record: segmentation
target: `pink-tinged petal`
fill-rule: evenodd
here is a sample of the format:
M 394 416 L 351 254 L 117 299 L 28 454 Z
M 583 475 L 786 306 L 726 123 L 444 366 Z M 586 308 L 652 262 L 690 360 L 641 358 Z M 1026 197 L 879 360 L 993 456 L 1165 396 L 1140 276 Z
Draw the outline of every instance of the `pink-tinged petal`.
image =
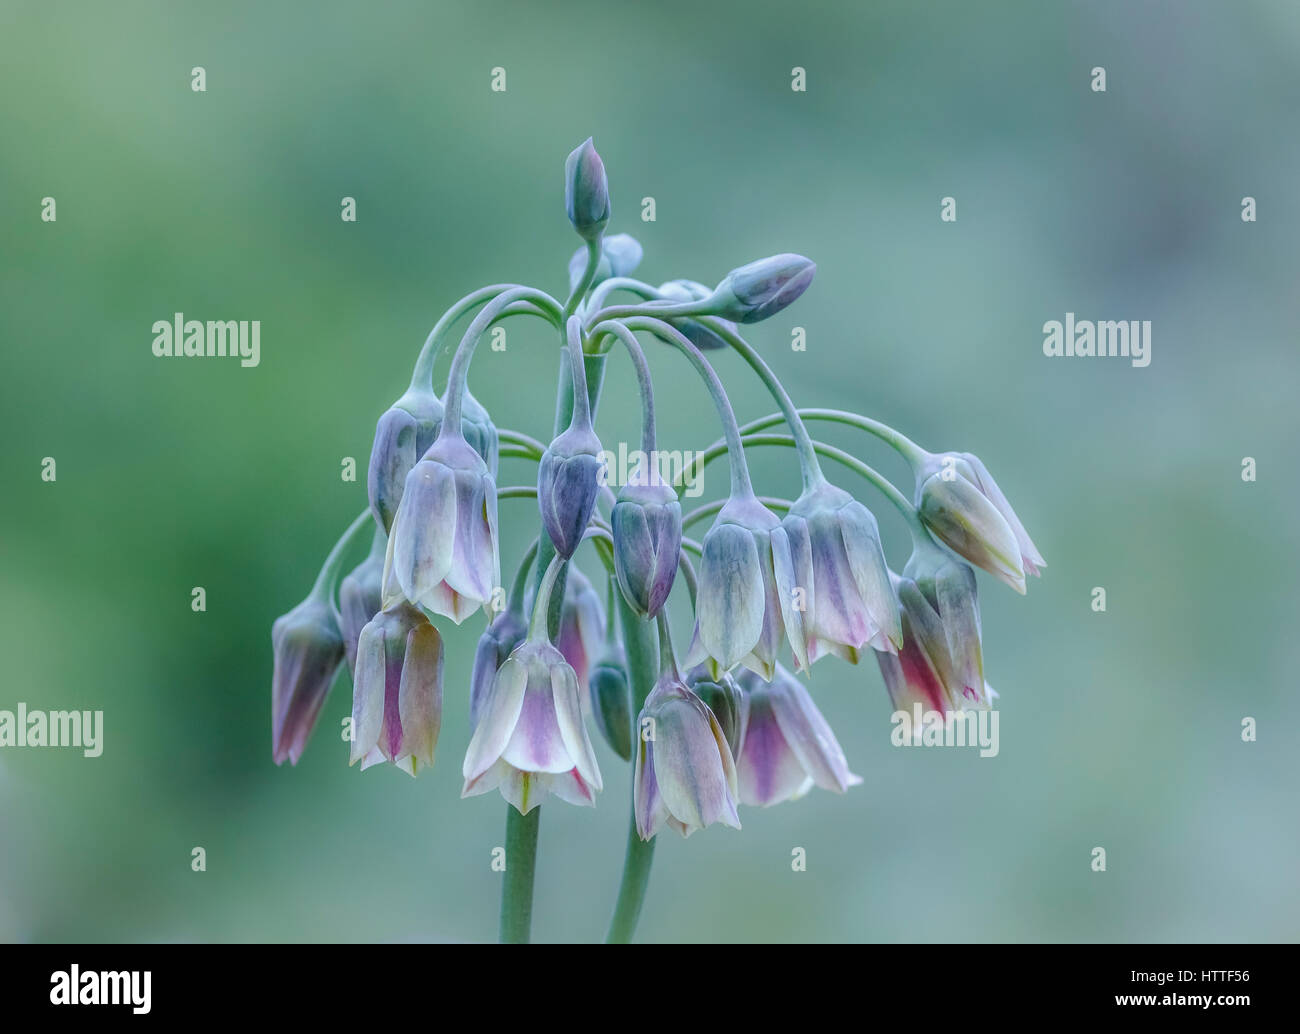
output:
M 558 724 L 552 688 L 551 671 L 546 665 L 528 662 L 528 675 L 520 713 L 512 735 L 501 756 L 509 764 L 526 772 L 564 772 L 574 767 L 574 760 L 568 752 Z
M 667 809 L 662 799 L 655 776 L 653 743 L 639 736 L 634 773 L 634 810 L 638 834 L 642 840 L 650 840 L 662 826 L 667 816 Z
M 806 533 L 806 523 L 793 521 L 772 531 L 773 575 L 784 625 L 795 660 L 797 669 L 806 670 L 811 662 L 808 656 L 807 643 L 809 632 L 807 624 L 808 608 L 812 605 L 814 576 L 811 563 L 811 550 Z
M 383 728 L 386 692 L 387 665 L 382 627 L 372 620 L 362 631 L 357 647 L 357 665 L 354 680 L 350 758 L 350 764 L 355 764 L 376 749 Z
M 465 779 L 461 794 L 462 798 L 481 795 L 498 789 L 504 780 L 508 779 L 514 770 L 506 763 L 498 760 L 473 779 Z
M 984 682 L 980 621 L 977 600 L 977 590 L 974 572 L 964 565 L 951 564 L 936 581 L 938 611 L 957 684 L 977 698 L 982 697 Z
M 574 769 L 583 783 L 598 792 L 602 789 L 603 784 L 593 749 L 583 719 L 576 676 L 572 668 L 565 664 L 551 666 L 552 691 L 554 712 L 561 738 L 567 754 L 572 760 Z
M 429 588 L 425 595 L 419 602 L 436 614 L 447 617 L 458 625 L 477 612 L 479 608 L 479 601 L 453 590 L 448 582 L 443 581 Z
M 880 545 L 878 526 L 874 517 L 865 507 L 855 501 L 841 509 L 840 516 L 844 544 L 850 572 L 856 584 L 859 595 L 876 629 L 896 648 L 902 644 L 901 619 L 899 605 L 891 586 L 888 569 Z
M 518 649 L 501 665 L 484 706 L 482 715 L 469 744 L 463 766 L 463 774 L 468 784 L 472 782 L 500 759 L 511 739 L 521 716 L 528 679 L 527 667 L 519 661 Z
M 781 671 L 781 683 L 772 687 L 769 698 L 773 713 L 786 742 L 802 768 L 818 787 L 842 793 L 850 786 L 860 783 L 861 779 L 849 771 L 846 758 L 830 727 L 816 706 L 806 688 L 787 672 Z
M 441 637 L 432 624 L 425 622 L 412 629 L 408 635 L 398 694 L 398 704 L 403 733 L 402 754 L 426 765 L 432 765 L 441 720 L 443 669 L 443 645 Z
M 1011 528 L 1016 538 L 1021 556 L 1022 565 L 1026 574 L 1037 576 L 1047 564 L 1030 539 L 1023 525 L 1008 500 L 982 462 L 971 453 L 962 454 L 974 472 L 977 485 L 996 507 Z
M 425 458 L 417 463 L 408 475 L 392 530 L 393 549 L 392 566 L 404 595 L 411 600 L 421 600 L 432 586 L 443 580 L 452 564 L 457 506 L 457 497 L 453 471 Z
M 737 766 L 740 802 L 750 806 L 768 806 L 793 798 L 808 779 L 807 774 L 789 747 L 772 710 L 767 692 L 750 696 L 750 719 L 745 742 Z
M 596 789 L 585 780 L 575 768 L 566 773 L 550 774 L 541 774 L 536 777 L 544 787 L 545 791 L 560 800 L 573 805 L 594 807 Z
M 735 809 L 731 799 L 731 782 L 734 778 L 734 768 L 729 774 L 724 768 L 718 744 L 730 755 L 719 727 L 714 734 L 716 721 L 700 713 L 694 700 L 672 700 L 661 707 L 655 731 L 655 771 L 660 793 L 671 816 L 689 828 L 700 828 L 720 819 L 727 820 Z

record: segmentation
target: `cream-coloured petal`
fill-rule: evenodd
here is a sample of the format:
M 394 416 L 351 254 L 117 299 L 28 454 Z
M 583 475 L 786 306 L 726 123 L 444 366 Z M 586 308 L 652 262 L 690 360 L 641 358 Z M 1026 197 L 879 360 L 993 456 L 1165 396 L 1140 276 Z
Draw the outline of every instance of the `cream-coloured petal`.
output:
M 424 620 L 408 633 L 405 657 L 400 680 L 398 702 L 402 731 L 402 753 L 425 765 L 432 765 L 440 728 L 443 675 L 443 645 L 441 637 L 433 625 Z
M 733 525 L 718 525 L 706 536 L 700 573 L 696 612 L 701 641 L 708 652 L 725 669 L 730 669 L 752 650 L 763 632 L 766 601 L 758 551 L 751 532 Z
M 784 671 L 780 686 L 774 686 L 770 698 L 774 716 L 788 745 L 804 770 L 817 786 L 842 793 L 858 779 L 849 769 L 843 750 L 804 686 Z
M 603 782 L 583 718 L 579 689 L 574 671 L 568 664 L 556 664 L 551 667 L 552 690 L 555 716 L 563 743 L 581 780 L 597 792 L 603 788 Z
M 527 669 L 516 657 L 518 649 L 502 665 L 498 671 L 483 706 L 482 714 L 469 743 L 463 765 L 463 774 L 468 783 L 472 782 L 500 759 L 510 741 L 521 714 L 527 682 Z
M 385 703 L 387 671 L 383 627 L 373 620 L 363 628 L 357 647 L 357 664 L 354 680 L 350 758 L 350 764 L 355 764 L 376 748 L 383 724 Z

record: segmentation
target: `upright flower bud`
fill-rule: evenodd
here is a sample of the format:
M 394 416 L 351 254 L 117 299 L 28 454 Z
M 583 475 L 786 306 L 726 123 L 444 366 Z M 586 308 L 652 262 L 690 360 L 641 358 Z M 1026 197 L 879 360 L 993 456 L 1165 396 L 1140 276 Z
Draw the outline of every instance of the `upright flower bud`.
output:
M 816 270 L 815 263 L 801 255 L 786 253 L 759 260 L 733 270 L 722 280 L 711 296 L 711 309 L 720 316 L 744 324 L 758 322 L 776 314 L 798 299 L 811 283 Z
M 740 801 L 746 805 L 767 806 L 802 796 L 815 785 L 839 793 L 862 782 L 862 778 L 850 772 L 843 752 L 835 736 L 803 685 L 782 666 L 777 665 L 775 678 L 769 683 L 747 671 L 740 676 L 740 684 L 748 699 L 750 718 L 744 746 L 737 760 Z
M 372 513 L 385 532 L 390 530 L 401 498 L 407 474 L 436 438 L 443 414 L 442 404 L 431 390 L 410 389 L 382 414 L 377 424 L 367 473 L 367 488 Z
M 484 461 L 459 433 L 444 427 L 437 440 L 409 474 L 390 538 L 384 576 L 385 603 L 393 597 L 395 585 L 406 599 L 459 623 L 490 600 L 499 580 L 496 487 Z
M 805 670 L 820 657 L 831 653 L 857 664 L 860 649 L 868 644 L 880 650 L 896 649 L 902 639 L 898 605 L 892 592 L 874 515 L 848 493 L 824 481 L 801 495 L 772 536 L 780 604 L 797 667 Z
M 538 467 L 538 502 L 542 523 L 558 554 L 565 559 L 570 558 L 587 530 L 599 490 L 602 465 L 600 458 L 601 444 L 589 422 L 575 419 L 574 423 L 552 441 L 544 453 Z
M 497 790 L 522 814 L 527 814 L 548 792 L 572 804 L 594 805 L 594 796 L 602 787 L 600 772 L 583 721 L 575 673 L 557 649 L 545 640 L 529 639 L 516 648 L 501 666 L 486 697 L 463 764 L 463 798 Z
M 673 317 L 667 320 L 701 350 L 716 350 L 728 347 L 726 341 L 703 324 L 693 319 L 682 317 Z M 700 301 L 711 296 L 712 290 L 698 282 L 680 279 L 661 284 L 657 290 L 663 300 L 678 302 Z M 733 321 L 720 317 L 715 317 L 728 329 L 735 332 L 738 328 Z
M 656 465 L 645 458 L 627 484 L 621 489 L 611 516 L 615 567 L 618 584 L 631 609 L 641 618 L 655 617 L 668 597 L 679 569 L 682 535 L 682 512 L 676 492 L 663 481 Z
M 704 539 L 696 608 L 696 627 L 686 663 L 693 665 L 705 661 L 713 672 L 727 671 L 739 663 L 767 677 L 771 675 L 785 632 L 774 564 L 772 533 L 781 524 L 774 514 L 752 496 L 729 498 Z
M 376 528 L 370 555 L 342 580 L 339 591 L 339 622 L 345 646 L 349 670 L 355 677 L 356 651 L 361 631 L 382 608 L 382 579 L 387 536 Z
M 594 277 L 588 289 L 612 277 L 627 277 L 640 265 L 643 254 L 642 245 L 629 234 L 615 234 L 603 237 L 601 254 Z M 571 257 L 568 268 L 570 292 L 577 289 L 585 272 L 588 258 L 588 249 L 580 246 Z
M 565 204 L 568 217 L 579 235 L 585 240 L 592 241 L 601 236 L 610 217 L 610 205 L 607 180 L 603 162 L 589 138 L 568 156 L 565 166 Z
M 1003 581 L 1021 594 L 1025 593 L 1025 573 L 1038 575 L 1045 564 L 1006 498 L 980 460 L 970 453 L 945 453 L 928 456 L 917 472 L 916 505 L 921 519 L 932 532 L 961 556 Z
M 698 696 L 713 713 L 717 719 L 734 759 L 740 759 L 749 720 L 749 701 L 737 682 L 728 673 L 721 673 L 715 678 L 704 665 L 698 665 L 686 674 L 685 681 L 688 688 Z
M 345 651 L 334 610 L 328 600 L 313 594 L 289 612 L 276 619 L 272 628 L 273 661 L 272 714 L 273 759 L 278 766 L 287 760 L 296 765 L 314 728 Z
M 740 829 L 736 806 L 738 791 L 735 764 L 722 728 L 713 712 L 671 672 L 663 674 L 647 698 L 636 727 L 640 730 L 634 774 L 634 813 L 638 832 L 643 841 L 651 838 L 666 824 L 684 836 L 717 822 Z
M 403 600 L 380 612 L 363 630 L 358 643 L 352 714 L 352 740 L 350 763 L 361 761 L 363 769 L 386 760 L 414 776 L 419 764 L 432 765 L 440 727 L 443 671 L 443 644 L 439 633 L 422 611 Z
M 611 643 L 592 668 L 589 676 L 591 710 L 596 726 L 612 750 L 625 762 L 632 759 L 631 696 L 625 657 L 621 647 Z

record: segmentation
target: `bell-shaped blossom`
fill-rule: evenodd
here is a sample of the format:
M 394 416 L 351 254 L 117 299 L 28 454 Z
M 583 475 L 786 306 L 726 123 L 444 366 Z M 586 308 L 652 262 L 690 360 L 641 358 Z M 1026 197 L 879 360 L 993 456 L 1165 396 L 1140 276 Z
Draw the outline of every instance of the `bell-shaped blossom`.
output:
M 469 712 L 471 728 L 477 725 L 483 706 L 497 673 L 504 662 L 515 649 L 527 636 L 527 622 L 523 613 L 516 608 L 507 605 L 490 623 L 478 641 L 472 668 Z
M 594 796 L 602 787 L 601 776 L 583 720 L 576 675 L 559 650 L 544 640 L 530 639 L 519 645 L 500 667 L 484 702 L 464 760 L 462 797 L 498 790 L 523 815 L 538 805 L 548 792 L 572 804 L 594 805 Z
M 772 536 L 779 600 L 797 668 L 806 670 L 820 657 L 831 653 L 856 664 L 863 646 L 889 651 L 901 642 L 900 618 L 881 547 L 877 521 L 868 509 L 846 492 L 822 480 L 799 497 Z
M 434 444 L 410 472 L 389 540 L 384 579 L 385 604 L 399 591 L 409 601 L 460 623 L 490 599 L 499 582 L 496 486 L 484 461 L 459 433 L 445 427 Z
M 696 606 L 696 625 L 686 664 L 707 663 L 714 672 L 729 670 L 738 663 L 768 678 L 773 673 L 777 654 L 785 635 L 772 540 L 773 532 L 781 525 L 777 517 L 752 495 L 729 498 L 704 539 Z
M 780 664 L 771 683 L 749 672 L 743 673 L 738 680 L 749 702 L 749 722 L 743 748 L 736 761 L 741 803 L 748 805 L 766 806 L 804 796 L 814 785 L 840 793 L 863 780 L 849 770 L 842 748 L 804 686 Z
M 362 762 L 362 769 L 387 761 L 415 776 L 418 765 L 432 765 L 441 722 L 443 670 L 443 642 L 437 630 L 421 610 L 402 600 L 377 614 L 363 630 L 358 643 L 352 714 L 352 738 L 350 763 Z
M 675 670 L 663 673 L 647 698 L 637 722 L 638 738 L 634 777 L 634 811 L 638 833 L 643 840 L 651 839 L 665 824 L 685 836 L 716 822 L 740 829 L 737 809 L 738 790 L 735 763 L 724 732 L 712 710 L 682 682 Z
M 276 619 L 272 628 L 273 661 L 272 720 L 273 759 L 278 766 L 286 760 L 297 763 L 314 728 L 345 652 L 344 642 L 334 609 L 326 598 L 313 594 L 289 612 Z
M 676 492 L 663 481 L 655 464 L 642 461 L 630 481 L 621 489 L 611 515 L 615 569 L 618 583 L 628 604 L 641 618 L 655 617 L 667 599 L 674 583 L 680 560 L 682 533 L 682 512 Z
M 917 470 L 915 503 L 921 519 L 930 531 L 962 557 L 998 578 L 1023 595 L 1026 591 L 1025 574 L 1038 575 L 1046 565 L 1008 501 L 981 461 L 970 453 L 928 454 Z

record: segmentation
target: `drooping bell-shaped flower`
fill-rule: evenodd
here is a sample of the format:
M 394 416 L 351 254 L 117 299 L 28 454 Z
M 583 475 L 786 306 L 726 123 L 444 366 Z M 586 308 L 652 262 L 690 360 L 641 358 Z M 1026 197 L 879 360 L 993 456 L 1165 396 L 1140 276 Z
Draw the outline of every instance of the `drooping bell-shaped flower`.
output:
M 687 657 L 687 665 L 705 662 L 713 672 L 726 671 L 739 664 L 767 677 L 772 674 L 785 631 L 774 566 L 772 534 L 781 525 L 777 517 L 752 495 L 731 496 L 718 515 L 704 539 L 697 598 L 695 634 Z
M 432 765 L 441 722 L 443 667 L 443 643 L 438 631 L 419 608 L 400 600 L 375 616 L 363 629 L 358 643 L 352 714 L 351 763 L 362 762 L 362 768 L 387 761 L 414 776 L 419 765 Z
M 356 651 L 361 631 L 382 608 L 382 579 L 387 540 L 387 536 L 377 527 L 369 555 L 341 581 L 339 592 L 339 624 L 344 640 L 349 671 L 355 675 Z
M 770 683 L 749 672 L 742 673 L 738 681 L 749 702 L 749 723 L 743 747 L 736 761 L 741 803 L 748 805 L 767 806 L 803 796 L 813 785 L 840 793 L 863 780 L 849 770 L 842 748 L 803 684 L 779 664 L 774 678 Z
M 710 296 L 711 310 L 719 316 L 743 324 L 754 323 L 771 317 L 797 300 L 812 282 L 816 269 L 815 263 L 801 255 L 786 253 L 758 260 L 730 271 Z
M 721 724 L 709 707 L 683 683 L 674 669 L 662 675 L 647 698 L 637 722 L 638 738 L 634 777 L 634 809 L 638 833 L 643 840 L 651 839 L 665 824 L 685 836 L 716 822 L 736 828 L 741 828 L 736 808 L 738 793 L 736 770 L 733 757 Z
M 779 597 L 786 629 L 798 668 L 806 670 L 820 657 L 831 653 L 857 664 L 860 649 L 868 644 L 879 650 L 895 650 L 901 641 L 900 619 L 881 547 L 877 522 L 869 510 L 845 491 L 821 480 L 805 491 L 795 503 L 772 536 Z
M 667 320 L 701 350 L 716 350 L 728 347 L 726 341 L 711 329 L 696 320 L 685 317 L 672 317 Z M 712 290 L 704 285 L 694 281 L 678 279 L 661 284 L 657 290 L 662 299 L 677 302 L 699 301 L 711 296 Z M 733 321 L 720 317 L 714 317 L 729 330 L 736 333 L 738 327 Z
M 464 786 L 461 795 L 467 797 L 498 790 L 523 815 L 539 804 L 548 792 L 572 804 L 594 805 L 594 796 L 602 787 L 601 776 L 583 720 L 576 675 L 559 650 L 543 639 L 530 638 L 518 646 L 501 666 L 483 703 L 463 764 Z
M 406 478 L 411 469 L 436 438 L 443 414 L 443 406 L 432 389 L 413 386 L 382 414 L 377 423 L 367 475 L 367 488 L 372 513 L 385 532 L 390 530 L 403 492 Z
M 620 491 L 611 516 L 615 567 L 618 583 L 628 604 L 640 618 L 655 617 L 668 597 L 676 576 L 680 560 L 682 533 L 682 512 L 676 492 L 663 481 L 656 464 L 642 460 L 634 474 Z
M 612 750 L 626 762 L 632 759 L 631 694 L 625 656 L 621 645 L 614 643 L 608 645 L 591 669 L 589 677 L 591 710 L 594 723 Z
M 384 576 L 385 604 L 399 591 L 407 600 L 460 623 L 490 599 L 499 581 L 496 485 L 484 461 L 459 432 L 444 425 L 437 439 L 409 474 L 390 538 Z
M 565 203 L 567 216 L 577 232 L 584 240 L 593 241 L 602 234 L 611 214 L 608 184 L 603 162 L 595 148 L 592 139 L 588 138 L 567 157 L 565 165 Z
M 614 234 L 603 237 L 600 257 L 594 277 L 590 284 L 589 289 L 612 277 L 627 277 L 639 266 L 643 254 L 642 245 L 629 234 Z M 571 257 L 568 268 L 570 292 L 576 290 L 580 285 L 588 260 L 588 247 L 582 246 L 577 249 Z
M 463 437 L 484 461 L 493 478 L 497 477 L 499 466 L 499 433 L 486 408 L 466 389 L 463 395 L 461 417 L 461 429 Z
M 749 700 L 734 678 L 728 673 L 719 673 L 715 678 L 705 665 L 698 665 L 686 673 L 685 683 L 709 708 L 717 719 L 734 759 L 739 759 L 743 746 L 749 718 Z
M 272 719 L 273 758 L 277 766 L 287 760 L 296 765 L 314 728 L 345 652 L 344 642 L 333 607 L 325 595 L 315 593 L 274 622 L 272 629 L 273 660 Z
M 1003 581 L 1021 594 L 1025 593 L 1025 574 L 1038 575 L 1046 565 L 1008 501 L 981 461 L 971 453 L 927 454 L 917 470 L 915 503 L 921 519 L 929 530 L 961 556 Z

